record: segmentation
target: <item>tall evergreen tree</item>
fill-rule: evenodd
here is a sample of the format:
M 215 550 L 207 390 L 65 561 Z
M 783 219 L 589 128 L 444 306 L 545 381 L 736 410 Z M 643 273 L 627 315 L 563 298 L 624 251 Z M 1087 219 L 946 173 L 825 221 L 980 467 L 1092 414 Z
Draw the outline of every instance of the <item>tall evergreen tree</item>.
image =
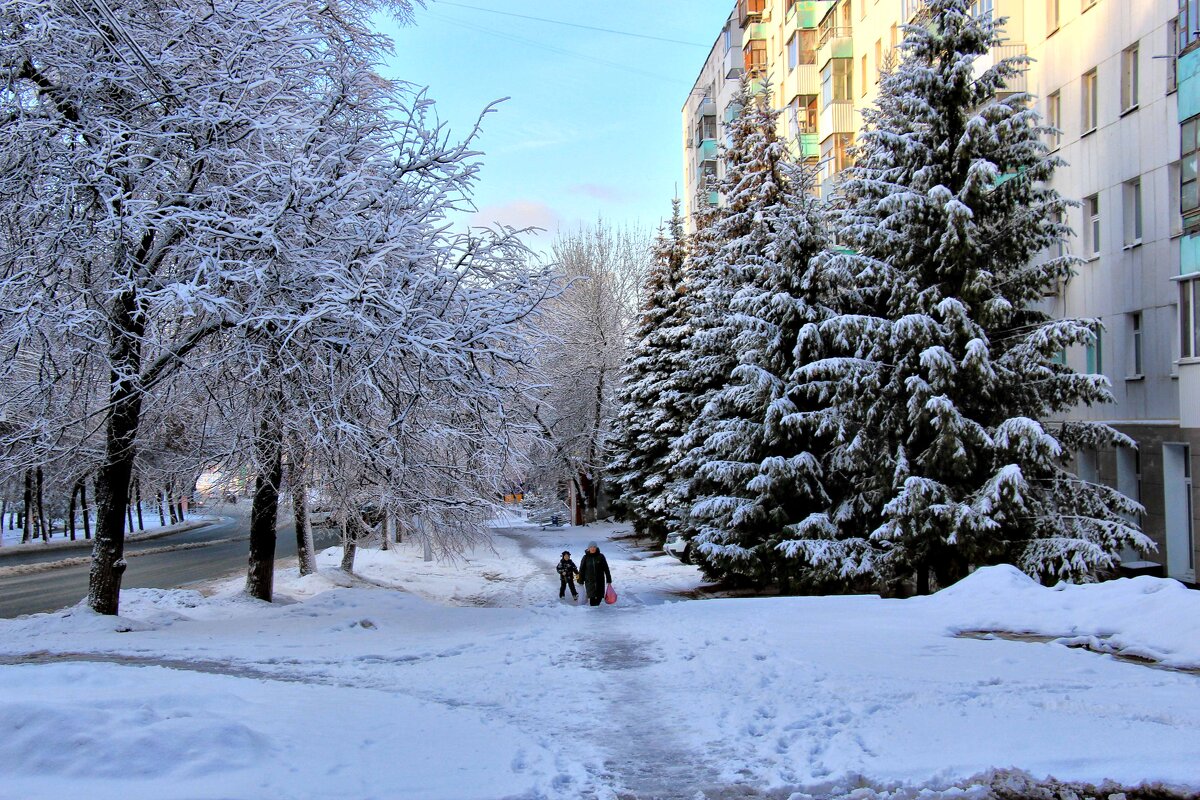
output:
M 1066 348 L 1091 342 L 1095 321 L 1052 318 L 1042 310 L 1043 298 L 1072 267 L 1072 258 L 1038 258 L 1070 235 L 1062 221 L 1069 204 L 1047 185 L 1060 161 L 1048 153 L 1042 128 L 1025 95 L 1003 93 L 1023 68 L 1023 59 L 1007 59 L 979 73 L 975 61 L 1000 43 L 998 22 L 971 14 L 968 0 L 930 0 L 923 24 L 907 27 L 900 64 L 882 80 L 878 107 L 863 113 L 867 124 L 833 222 L 849 252 L 826 260 L 831 281 L 850 287 L 847 298 L 855 312 L 827 322 L 822 331 L 845 347 L 846 358 L 821 361 L 804 370 L 809 379 L 839 378 L 839 419 L 844 433 L 833 464 L 846 473 L 855 489 L 835 511 L 844 533 L 842 554 L 852 562 L 825 566 L 849 574 L 874 570 L 887 580 L 917 575 L 919 589 L 927 589 L 930 570 L 943 585 L 962 575 L 969 566 L 1008 561 L 1041 578 L 1084 579 L 1111 565 L 1122 546 L 1154 547 L 1129 521 L 1140 507 L 1110 488 L 1081 481 L 1063 466 L 1076 448 L 1133 444 L 1105 424 L 1046 421 L 1077 406 L 1110 401 L 1104 377 L 1077 374 L 1055 358 Z
M 779 112 L 771 109 L 766 92 L 752 96 L 743 88 L 742 110 L 733 124 L 722 190 L 726 201 L 706 231 L 715 246 L 710 271 L 718 285 L 704 287 L 720 316 L 710 321 L 710 338 L 722 351 L 707 354 L 723 371 L 702 377 L 719 379 L 680 444 L 688 449 L 680 465 L 692 502 L 690 526 L 696 560 L 714 577 L 768 580 L 780 562 L 779 544 L 790 537 L 789 526 L 829 528 L 819 437 L 809 424 L 812 399 L 792 380 L 796 366 L 817 356 L 808 348 L 815 340 L 799 341 L 801 328 L 831 316 L 809 263 L 826 246 L 812 170 L 793 162 L 787 142 L 777 136 Z
M 672 217 L 665 231 L 660 231 L 656 244 L 653 263 L 646 280 L 644 305 L 634 336 L 634 344 L 627 359 L 613 458 L 608 471 L 620 489 L 619 505 L 638 533 L 662 542 L 667 532 L 671 460 L 670 447 L 686 426 L 675 381 L 682 364 L 683 343 L 689 332 L 684 311 L 684 267 L 688 243 L 678 199 L 674 201 Z

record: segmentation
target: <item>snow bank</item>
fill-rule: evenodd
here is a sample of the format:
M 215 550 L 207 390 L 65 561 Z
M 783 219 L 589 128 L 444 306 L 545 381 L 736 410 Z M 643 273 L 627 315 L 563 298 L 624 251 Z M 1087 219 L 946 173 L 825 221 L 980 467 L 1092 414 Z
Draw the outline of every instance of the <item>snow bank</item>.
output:
M 1175 580 L 1144 576 L 1083 585 L 1061 583 L 1051 588 L 1045 588 L 1013 566 L 1003 565 L 980 569 L 958 583 L 929 598 L 916 599 L 942 611 L 951 621 L 950 632 L 994 632 L 1059 638 L 1062 643 L 1153 661 L 1171 668 L 1200 669 L 1200 594 Z

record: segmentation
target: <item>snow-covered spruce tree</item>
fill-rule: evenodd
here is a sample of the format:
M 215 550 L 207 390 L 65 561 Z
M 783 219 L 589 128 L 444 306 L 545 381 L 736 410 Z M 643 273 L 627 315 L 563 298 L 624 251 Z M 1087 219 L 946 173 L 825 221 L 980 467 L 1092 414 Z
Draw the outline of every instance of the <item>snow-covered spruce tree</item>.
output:
M 685 425 L 673 379 L 681 367 L 682 344 L 688 332 L 683 311 L 683 271 L 688 242 L 678 200 L 674 200 L 672 218 L 655 243 L 654 258 L 644 289 L 643 309 L 634 332 L 632 348 L 626 358 L 624 383 L 620 398 L 621 409 L 616 424 L 613 460 L 608 469 L 612 480 L 619 488 L 619 507 L 638 533 L 661 542 L 666 538 L 672 443 L 682 434 Z
M 814 196 L 814 170 L 793 161 L 787 142 L 776 136 L 779 112 L 771 109 L 765 93 L 750 96 L 743 90 L 741 113 L 733 124 L 730 145 L 724 153 L 727 169 L 722 188 L 725 201 L 709 231 L 719 243 L 716 259 L 729 301 L 712 334 L 733 360 L 680 443 L 689 447 L 680 470 L 689 477 L 693 554 L 710 576 L 762 582 L 791 572 L 778 570 L 781 542 L 789 537 L 789 526 L 829 528 L 821 457 L 827 445 L 811 426 L 813 398 L 793 381 L 796 366 L 819 356 L 811 350 L 816 338 L 800 341 L 801 329 L 831 316 L 810 264 L 826 245 L 818 199 Z
M 931 0 L 923 24 L 907 28 L 899 65 L 883 79 L 878 107 L 864 113 L 867 124 L 832 223 L 850 253 L 826 261 L 832 282 L 849 287 L 846 298 L 852 312 L 825 324 L 823 332 L 843 347 L 847 358 L 821 362 L 804 371 L 810 379 L 840 377 L 839 411 L 844 432 L 832 463 L 846 473 L 855 490 L 835 509 L 853 562 L 827 566 L 846 574 L 873 569 L 884 582 L 905 580 L 915 572 L 919 590 L 927 590 L 930 570 L 944 586 L 972 566 L 1008 561 L 1041 578 L 1084 579 L 1111 565 L 1121 547 L 1151 548 L 1150 541 L 1128 522 L 1139 507 L 1108 487 L 1083 482 L 1063 467 L 1075 448 L 1132 444 L 1108 426 L 1080 422 L 1050 423 L 1047 418 L 1076 406 L 1110 400 L 1104 377 L 1077 374 L 1054 358 L 1065 348 L 1091 341 L 1093 321 L 1052 318 L 1041 310 L 1043 295 L 1072 268 L 1071 258 L 1038 259 L 1070 233 L 1059 221 L 1069 204 L 1047 185 L 1060 161 L 1048 154 L 1039 120 L 1022 94 L 997 95 L 1024 67 L 1021 59 L 1008 59 L 978 74 L 974 62 L 999 43 L 999 23 L 971 15 L 968 0 Z M 873 553 L 862 552 L 865 533 Z

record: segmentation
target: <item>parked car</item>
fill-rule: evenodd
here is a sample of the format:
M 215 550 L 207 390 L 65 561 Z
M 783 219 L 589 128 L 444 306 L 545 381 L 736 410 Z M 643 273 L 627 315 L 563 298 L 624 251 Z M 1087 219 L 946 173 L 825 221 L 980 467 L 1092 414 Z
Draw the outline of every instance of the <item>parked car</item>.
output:
M 680 533 L 669 533 L 663 548 L 665 552 L 678 558 L 682 563 L 687 564 L 692 563 L 691 552 L 692 554 L 692 547 L 691 542 L 687 540 Z

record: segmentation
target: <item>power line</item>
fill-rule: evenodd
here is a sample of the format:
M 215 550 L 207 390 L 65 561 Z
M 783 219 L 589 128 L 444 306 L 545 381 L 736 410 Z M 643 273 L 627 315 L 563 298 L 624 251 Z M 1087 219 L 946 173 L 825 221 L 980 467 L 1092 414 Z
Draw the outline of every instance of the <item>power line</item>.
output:
M 665 81 L 671 81 L 671 78 L 612 61 L 576 52 L 523 37 L 494 30 L 489 28 L 431 12 L 427 12 L 427 16 L 441 21 L 475 30 L 481 33 L 527 46 L 542 52 L 552 52 L 639 75 Z
M 434 0 L 439 4 L 467 9 L 522 19 L 611 34 L 629 37 L 702 48 L 710 46 L 692 42 L 637 33 L 540 17 L 496 10 L 447 0 Z

